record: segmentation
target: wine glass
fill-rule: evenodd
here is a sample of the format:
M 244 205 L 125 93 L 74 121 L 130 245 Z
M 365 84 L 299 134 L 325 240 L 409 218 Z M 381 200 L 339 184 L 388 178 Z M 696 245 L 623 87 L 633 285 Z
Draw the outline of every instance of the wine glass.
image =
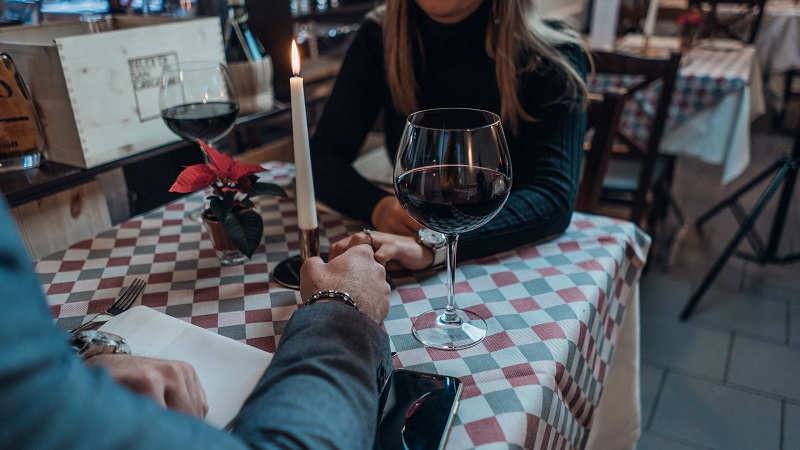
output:
M 239 109 L 238 101 L 225 65 L 217 62 L 187 62 L 175 64 L 169 64 L 164 67 L 160 88 L 159 105 L 162 117 L 167 126 L 176 134 L 188 140 L 196 142 L 200 140 L 210 145 L 230 132 L 234 125 Z
M 165 65 L 160 86 L 159 105 L 162 118 L 171 131 L 184 138 L 193 142 L 202 141 L 209 145 L 228 134 L 232 129 L 239 111 L 238 101 L 225 65 L 218 62 L 187 62 Z M 193 219 L 199 221 L 205 207 L 188 214 Z M 208 163 L 208 157 L 201 147 L 204 160 Z
M 479 343 L 487 333 L 486 321 L 473 311 L 458 309 L 454 305 L 456 249 L 459 234 L 477 229 L 495 216 L 507 201 L 512 181 L 511 162 L 499 115 L 475 109 L 448 108 L 420 111 L 408 117 L 394 166 L 394 187 L 397 198 L 408 214 L 422 225 L 445 235 L 447 246 L 447 299 L 445 308 L 429 311 L 416 318 L 412 327 L 413 336 L 426 346 L 444 349 L 462 349 Z

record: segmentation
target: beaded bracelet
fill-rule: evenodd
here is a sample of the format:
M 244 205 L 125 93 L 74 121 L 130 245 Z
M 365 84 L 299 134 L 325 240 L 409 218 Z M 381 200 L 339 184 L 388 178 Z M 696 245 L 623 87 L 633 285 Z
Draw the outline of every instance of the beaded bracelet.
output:
M 347 292 L 340 291 L 334 290 L 329 290 L 325 291 L 320 291 L 313 293 L 311 297 L 305 302 L 305 307 L 312 304 L 319 300 L 325 299 L 329 299 L 336 300 L 354 308 L 358 309 L 357 305 Z

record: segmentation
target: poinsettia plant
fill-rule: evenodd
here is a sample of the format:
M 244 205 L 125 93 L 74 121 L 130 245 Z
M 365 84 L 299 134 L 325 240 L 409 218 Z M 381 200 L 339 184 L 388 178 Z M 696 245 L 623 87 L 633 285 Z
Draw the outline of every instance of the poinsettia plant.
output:
M 693 9 L 680 14 L 676 19 L 676 25 L 686 28 L 702 28 L 705 24 L 706 19 L 704 14 L 700 10 Z
M 207 156 L 208 163 L 189 166 L 184 168 L 171 188 L 169 192 L 190 193 L 208 187 L 212 188 L 212 194 L 206 199 L 210 202 L 208 209 L 204 214 L 207 219 L 219 221 L 225 232 L 240 252 L 250 259 L 263 238 L 263 221 L 259 213 L 253 210 L 254 204 L 250 197 L 258 195 L 275 195 L 287 199 L 287 195 L 283 188 L 275 184 L 259 182 L 255 174 L 268 170 L 260 166 L 234 161 L 229 155 L 221 153 L 200 140 L 200 145 Z

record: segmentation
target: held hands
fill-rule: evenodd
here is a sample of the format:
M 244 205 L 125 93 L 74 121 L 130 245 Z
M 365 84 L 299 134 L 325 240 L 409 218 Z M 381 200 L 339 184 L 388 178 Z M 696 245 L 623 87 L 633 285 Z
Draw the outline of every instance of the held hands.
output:
M 151 398 L 163 407 L 200 418 L 205 417 L 208 411 L 208 404 L 206 396 L 194 369 L 190 364 L 179 361 L 163 360 L 136 356 L 125 354 L 101 354 L 85 360 L 88 365 L 104 366 L 115 381 L 136 393 Z
M 331 246 L 328 259 L 332 260 L 352 247 L 362 244 L 372 245 L 375 250 L 374 258 L 377 262 L 390 268 L 399 266 L 411 270 L 420 270 L 429 267 L 433 262 L 433 252 L 418 243 L 415 236 L 401 236 L 394 234 L 372 231 L 372 242 L 366 233 L 360 232 L 336 242 Z
M 357 304 L 358 308 L 377 323 L 381 323 L 389 313 L 389 305 L 390 287 L 386 281 L 386 272 L 384 267 L 376 262 L 373 256 L 373 250 L 367 245 L 356 245 L 348 249 L 341 249 L 337 258 L 329 257 L 330 262 L 326 264 L 318 257 L 308 259 L 301 268 L 301 281 L 300 290 L 302 298 L 306 301 L 314 292 L 330 290 L 346 291 Z
M 387 233 L 391 233 L 403 236 L 415 236 L 420 227 L 418 223 L 409 216 L 394 196 L 387 196 L 378 202 L 374 209 L 371 216 L 371 221 L 377 230 Z

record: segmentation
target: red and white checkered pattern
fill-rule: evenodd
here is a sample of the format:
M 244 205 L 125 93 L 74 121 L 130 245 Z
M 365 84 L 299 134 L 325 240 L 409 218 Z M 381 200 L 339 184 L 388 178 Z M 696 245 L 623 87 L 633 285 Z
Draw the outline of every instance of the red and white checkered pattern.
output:
M 689 119 L 695 114 L 721 101 L 723 97 L 732 92 L 743 89 L 749 82 L 756 56 L 755 46 L 746 46 L 742 49 L 731 51 L 723 51 L 695 48 L 683 57 L 669 109 L 665 132 L 672 130 Z M 644 90 L 635 94 L 633 98 L 625 104 L 619 126 L 620 132 L 642 147 L 648 138 L 661 86 L 661 82 L 654 82 Z M 603 92 L 612 87 L 627 87 L 639 81 L 638 77 L 604 74 L 597 74 L 589 79 L 589 90 L 593 92 Z
M 515 445 L 527 448 L 582 448 L 586 442 L 625 312 L 639 278 L 650 239 L 629 222 L 576 213 L 567 232 L 557 240 L 460 264 L 457 273 L 457 305 L 479 312 L 489 323 L 488 337 L 476 346 L 458 352 L 424 348 L 410 333 L 412 317 L 445 302 L 444 272 L 393 273 L 392 310 L 384 325 L 397 352 L 395 365 L 461 377 L 465 387 L 448 448 L 492 447 Z M 285 289 L 272 281 L 269 273 L 282 260 L 298 252 L 297 218 L 292 202 L 266 197 L 257 202 L 265 222 L 265 241 L 248 264 L 222 268 L 201 225 L 188 217 L 190 212 L 203 206 L 204 193 L 196 193 L 39 261 L 37 267 L 58 325 L 67 329 L 108 308 L 121 289 L 138 276 L 148 282 L 141 304 L 273 353 L 286 322 L 301 303 L 298 292 Z M 321 246 L 361 229 L 364 225 L 327 214 L 320 214 Z M 272 164 L 262 177 L 288 186 L 294 170 L 290 165 Z

